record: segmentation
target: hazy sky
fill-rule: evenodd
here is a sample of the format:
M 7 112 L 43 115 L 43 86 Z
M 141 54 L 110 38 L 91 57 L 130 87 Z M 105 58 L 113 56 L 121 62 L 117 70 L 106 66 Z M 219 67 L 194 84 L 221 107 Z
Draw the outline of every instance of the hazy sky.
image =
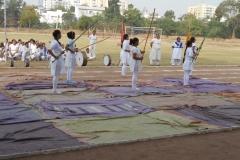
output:
M 174 10 L 177 17 L 186 13 L 187 13 L 188 6 L 191 6 L 198 5 L 203 1 L 205 1 L 207 4 L 215 6 L 217 6 L 224 0 L 127 0 L 128 4 L 132 3 L 133 5 L 141 11 L 143 10 L 143 7 L 147 7 L 148 10 L 152 10 L 153 12 L 153 8 L 156 7 L 156 12 L 160 14 L 162 16 L 165 12 L 167 10 Z M 36 5 L 38 4 L 38 0 L 25 0 L 28 4 L 32 4 Z

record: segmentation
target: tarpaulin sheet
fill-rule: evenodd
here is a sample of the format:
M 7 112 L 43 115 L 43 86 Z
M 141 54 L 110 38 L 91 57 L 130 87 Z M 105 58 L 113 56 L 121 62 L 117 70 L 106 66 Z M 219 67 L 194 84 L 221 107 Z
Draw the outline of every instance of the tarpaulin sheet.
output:
M 16 123 L 27 122 L 38 121 L 42 120 L 42 116 L 41 118 L 40 113 L 38 115 L 37 111 L 35 111 L 32 109 L 28 107 L 24 107 L 24 106 L 17 104 L 19 105 L 9 106 L 0 106 L 0 124 L 9 124 Z
M 162 136 L 187 133 L 207 129 L 199 124 L 192 124 L 192 123 L 165 113 L 159 112 L 152 112 L 146 115 L 142 115 L 119 117 L 107 117 L 99 118 L 101 117 L 79 119 L 59 120 L 54 120 L 52 121 L 56 127 L 62 130 L 66 133 L 75 137 L 80 141 L 92 144 L 111 143 L 115 143 L 125 141 L 135 140 L 139 139 L 150 138 Z
M 90 85 L 97 87 L 107 87 L 122 86 L 131 86 L 132 84 L 132 82 L 129 78 L 129 80 L 123 79 L 125 80 L 85 80 L 84 82 Z M 155 84 L 156 82 L 152 80 L 138 80 L 137 82 L 137 86 L 142 86 Z
M 209 80 L 200 79 L 196 78 L 193 78 L 189 80 L 189 82 L 190 88 L 187 89 L 191 90 L 195 92 L 208 93 L 216 93 L 226 91 L 236 92 L 240 92 L 240 87 L 238 86 L 234 86 L 227 83 L 217 82 Z M 168 84 L 174 85 L 183 86 L 183 79 L 173 78 L 166 78 L 162 79 L 154 79 L 159 82 L 164 82 Z
M 12 106 L 18 104 L 18 102 L 13 101 L 8 98 L 0 93 L 0 107 L 3 106 Z
M 151 109 L 142 105 L 119 98 L 108 98 L 106 99 L 97 99 L 78 101 L 73 101 L 65 102 L 67 101 L 57 102 L 47 102 L 33 103 L 33 105 L 39 109 L 44 115 L 53 118 L 61 118 L 65 119 L 74 118 L 88 117 L 99 116 L 121 116 L 128 115 L 145 114 L 151 112 Z
M 33 102 L 52 101 L 63 101 L 82 100 L 93 99 L 106 98 L 111 97 L 109 94 L 101 92 L 102 91 L 89 90 L 86 88 L 65 88 L 61 89 L 58 89 L 63 93 L 59 95 L 55 94 L 52 94 L 52 89 L 38 90 L 31 90 L 17 91 L 15 90 L 5 91 L 12 95 L 12 97 L 16 98 L 25 103 L 26 104 L 30 104 Z
M 210 122 L 214 124 L 215 124 L 227 127 L 239 126 L 240 124 L 240 105 L 234 105 L 232 106 L 219 106 L 212 108 L 203 108 L 181 109 L 177 109 L 176 111 L 189 116 Z
M 149 95 L 157 94 L 166 95 L 177 94 L 181 94 L 185 93 L 185 92 L 181 90 L 173 89 L 166 87 L 159 87 L 147 86 L 143 86 L 138 89 L 141 89 L 137 91 L 132 89 L 131 87 L 100 87 L 99 90 L 105 91 L 114 95 L 125 97 L 131 97 L 138 96 L 146 94 L 151 94 Z
M 237 102 L 240 102 L 240 92 L 222 92 L 220 93 L 214 93 L 213 95 L 226 99 Z
M 20 154 L 22 153 L 39 151 L 53 149 L 57 149 L 65 147 L 71 147 L 85 145 L 74 138 L 55 128 L 51 123 L 41 122 L 35 122 L 33 123 L 25 123 L 6 125 L 0 125 L 0 156 L 4 156 L 12 154 Z
M 36 74 L 28 73 L 30 74 L 24 73 L 26 74 L 20 73 L 4 73 L 0 75 L 0 83 L 13 82 L 19 81 L 23 82 L 24 81 L 40 81 L 44 80 L 42 81 L 47 81 L 52 80 L 52 76 L 49 76 L 49 74 Z
M 48 89 L 52 89 L 52 82 L 27 82 L 17 83 L 11 82 L 13 83 L 10 83 L 6 85 L 5 85 L 4 89 L 7 90 L 35 90 Z M 59 88 L 87 88 L 88 86 L 88 85 L 81 82 L 77 82 L 69 84 L 70 83 L 60 82 L 59 82 L 57 86 Z
M 137 102 L 149 107 L 159 109 L 172 109 L 179 108 L 198 107 L 212 107 L 221 105 L 226 106 L 234 105 L 234 103 L 227 101 L 221 99 L 216 97 L 212 97 L 205 95 L 197 93 L 193 93 L 189 92 L 184 94 L 168 95 L 147 95 L 135 97 L 132 97 L 128 98 L 129 100 Z

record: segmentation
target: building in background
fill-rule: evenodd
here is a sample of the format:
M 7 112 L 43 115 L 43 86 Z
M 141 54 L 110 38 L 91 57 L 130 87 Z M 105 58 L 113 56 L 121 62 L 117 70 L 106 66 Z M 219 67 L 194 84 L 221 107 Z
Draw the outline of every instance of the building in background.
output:
M 128 7 L 127 0 L 121 0 L 119 1 L 120 3 L 120 11 L 121 15 L 123 15 L 125 11 L 126 11 Z
M 188 9 L 188 13 L 191 13 L 195 15 L 197 19 L 204 19 L 209 18 L 207 19 L 214 17 L 215 13 L 217 7 L 208 5 L 204 3 L 202 3 L 198 6 L 189 6 Z
M 142 13 L 142 17 L 150 19 L 148 18 L 152 18 L 153 11 L 149 11 L 146 7 L 144 7 Z M 157 13 L 155 13 L 154 20 L 158 19 L 159 18 L 163 18 Z
M 103 7 L 96 7 L 82 6 L 78 6 L 80 7 L 75 7 L 75 15 L 77 19 L 78 19 L 84 15 L 85 16 L 91 17 L 95 15 L 101 15 L 104 10 L 105 12 L 105 8 Z
M 68 13 L 66 12 L 62 12 L 62 10 L 59 10 L 55 11 L 47 11 L 43 13 L 40 14 L 40 22 L 42 23 L 46 23 L 53 27 L 56 24 L 62 24 L 63 20 L 62 22 L 62 16 L 64 13 Z

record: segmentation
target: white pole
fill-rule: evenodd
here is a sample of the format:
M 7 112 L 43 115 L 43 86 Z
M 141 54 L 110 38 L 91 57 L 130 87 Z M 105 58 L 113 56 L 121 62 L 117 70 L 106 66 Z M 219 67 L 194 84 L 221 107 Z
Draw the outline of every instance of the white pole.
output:
M 6 48 L 7 43 L 6 38 L 7 40 L 6 29 L 6 0 L 4 0 L 4 34 L 5 48 L 5 53 L 6 55 L 7 50 L 7 46 Z M 5 62 L 7 62 L 7 56 L 5 55 Z

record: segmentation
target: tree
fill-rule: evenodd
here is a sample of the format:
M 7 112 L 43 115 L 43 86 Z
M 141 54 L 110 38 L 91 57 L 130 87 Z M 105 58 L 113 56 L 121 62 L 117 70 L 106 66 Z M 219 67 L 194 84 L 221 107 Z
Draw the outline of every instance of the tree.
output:
M 92 21 L 91 17 L 89 17 L 84 15 L 78 20 L 77 24 L 78 28 L 82 30 L 86 30 L 92 22 Z
M 24 7 L 26 6 L 26 3 L 22 0 L 8 0 L 6 4 L 7 6 L 7 24 L 11 26 L 17 26 L 18 24 L 19 19 L 20 21 L 20 16 Z
M 217 7 L 216 12 L 216 17 L 220 22 L 220 19 L 224 17 L 225 18 L 227 19 L 226 23 L 231 26 L 232 30 L 232 37 L 233 39 L 236 38 L 236 31 L 240 26 L 240 1 L 238 0 L 225 0 Z
M 39 18 L 39 16 L 37 12 L 35 10 L 33 6 L 26 6 L 23 10 L 23 11 L 20 16 L 20 25 L 28 24 L 29 29 L 31 29 L 31 25 L 34 23 L 38 22 Z
M 67 10 L 64 6 L 60 5 L 59 5 L 55 7 L 50 10 L 53 11 L 62 10 L 62 12 L 67 12 Z
M 165 18 L 170 18 L 171 19 L 175 18 L 175 14 L 173 10 L 167 10 L 164 15 Z
M 74 14 L 70 12 L 66 12 L 68 13 L 64 13 L 62 16 L 62 19 L 64 23 L 66 23 L 69 28 L 72 29 L 73 29 L 74 23 L 75 23 L 77 19 L 76 20 L 75 14 Z
M 121 21 L 122 17 L 120 13 L 120 6 L 118 5 L 119 1 L 120 0 L 109 0 L 109 7 L 107 8 L 105 8 L 104 14 L 104 18 L 106 22 L 117 22 Z
M 136 26 L 141 27 L 143 24 L 144 18 L 143 20 L 142 14 L 138 9 L 134 8 L 134 7 L 131 3 L 130 6 L 129 4 L 130 8 L 124 12 L 124 20 L 126 24 L 132 26 Z
M 154 22 L 154 26 L 158 27 L 162 27 L 160 28 L 163 29 L 163 34 L 167 36 L 174 35 L 176 32 L 177 27 L 177 23 L 172 20 L 173 19 L 167 18 L 161 18 L 163 19 L 158 19 L 155 21 Z
M 71 6 L 68 11 L 71 12 L 75 12 L 75 7 L 73 6 Z

